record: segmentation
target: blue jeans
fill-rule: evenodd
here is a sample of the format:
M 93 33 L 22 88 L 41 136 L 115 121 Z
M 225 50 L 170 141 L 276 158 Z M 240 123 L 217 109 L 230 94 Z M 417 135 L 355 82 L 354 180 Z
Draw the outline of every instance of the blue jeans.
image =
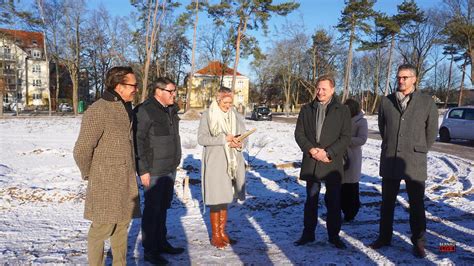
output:
M 174 184 L 176 176 L 176 171 L 162 176 L 151 176 L 150 185 L 149 187 L 144 189 L 144 194 L 145 198 L 144 207 L 142 218 L 142 244 L 146 253 L 152 253 L 159 252 L 161 249 L 169 244 L 166 239 L 167 231 L 166 225 L 167 209 L 170 208 L 174 192 Z

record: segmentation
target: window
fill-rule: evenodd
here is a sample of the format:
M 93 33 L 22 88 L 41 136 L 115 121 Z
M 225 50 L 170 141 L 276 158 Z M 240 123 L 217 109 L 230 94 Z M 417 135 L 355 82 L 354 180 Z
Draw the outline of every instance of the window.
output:
M 40 58 L 41 56 L 41 52 L 37 50 L 33 50 L 32 52 L 32 56 L 35 58 Z
M 474 109 L 466 109 L 464 115 L 464 119 L 469 120 L 474 120 Z
M 33 45 L 37 45 L 37 43 L 38 45 L 37 40 L 33 39 L 32 42 Z
M 17 99 L 21 99 L 22 98 L 22 94 L 23 93 L 19 92 L 17 94 Z
M 11 51 L 10 47 L 6 46 L 4 46 L 4 51 L 2 51 L 6 54 L 10 54 L 11 52 Z
M 463 115 L 463 109 L 456 109 L 452 110 L 449 114 L 449 118 L 457 119 L 461 119 Z
M 41 94 L 39 93 L 34 93 L 33 96 L 33 100 L 41 100 Z
M 238 84 L 237 87 L 241 89 L 244 87 L 244 83 L 241 79 L 239 82 L 238 80 Z
M 35 73 L 41 73 L 41 66 L 38 64 L 34 65 L 33 66 L 32 72 Z
M 41 80 L 37 79 L 35 80 L 33 80 L 33 86 L 41 86 Z

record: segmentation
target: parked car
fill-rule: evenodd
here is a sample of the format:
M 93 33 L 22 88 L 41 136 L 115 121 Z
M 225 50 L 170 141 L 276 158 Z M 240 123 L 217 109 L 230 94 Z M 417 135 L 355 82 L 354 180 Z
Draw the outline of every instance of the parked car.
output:
M 17 103 L 13 102 L 15 103 L 11 103 L 9 107 L 11 111 L 17 112 L 15 111 L 17 111 L 17 107 L 19 112 L 23 110 L 24 110 L 24 106 L 21 102 Z
M 9 111 L 10 109 L 10 103 L 3 101 L 3 110 L 5 111 Z
M 439 131 L 439 135 L 440 141 L 444 142 L 448 142 L 452 139 L 474 140 L 474 106 L 466 106 L 464 107 L 457 107 L 449 109 L 445 114 L 441 125 Z
M 72 108 L 69 103 L 61 103 L 60 105 L 59 103 L 59 108 L 57 109 L 61 112 L 72 112 Z
M 258 121 L 261 120 L 266 120 L 271 121 L 272 119 L 272 115 L 271 111 L 268 107 L 262 106 L 258 107 L 254 107 L 254 108 L 251 114 L 251 119 L 254 120 Z

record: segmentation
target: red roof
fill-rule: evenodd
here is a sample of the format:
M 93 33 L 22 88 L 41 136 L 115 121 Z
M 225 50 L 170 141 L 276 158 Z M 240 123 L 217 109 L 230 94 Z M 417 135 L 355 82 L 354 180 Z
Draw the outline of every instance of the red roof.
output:
M 19 47 L 23 49 L 30 48 L 38 48 L 43 49 L 44 39 L 43 34 L 39 32 L 31 32 L 19 30 L 15 30 L 5 29 L 0 28 L 0 33 L 3 34 L 7 35 L 14 39 L 16 43 Z
M 207 66 L 201 69 L 196 71 L 196 74 L 206 75 L 217 76 L 233 75 L 233 69 L 217 61 L 211 61 Z M 238 72 L 237 71 L 236 75 L 241 76 L 243 75 Z

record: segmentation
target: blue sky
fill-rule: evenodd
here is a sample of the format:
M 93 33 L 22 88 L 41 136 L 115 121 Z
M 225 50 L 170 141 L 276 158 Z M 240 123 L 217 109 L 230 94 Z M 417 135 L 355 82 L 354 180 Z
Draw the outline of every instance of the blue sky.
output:
M 299 25 L 303 25 L 305 30 L 309 33 L 313 33 L 316 28 L 324 28 L 337 34 L 337 30 L 333 28 L 338 22 L 339 18 L 344 7 L 344 0 L 304 0 L 300 1 L 300 8 L 286 17 L 274 16 L 269 22 L 270 33 L 266 36 L 260 33 L 252 32 L 251 34 L 258 37 L 261 47 L 264 49 L 269 46 L 269 41 L 274 35 L 274 29 L 284 24 L 286 20 Z M 102 4 L 114 15 L 129 16 L 130 12 L 135 9 L 130 5 L 130 0 L 99 0 L 97 1 L 89 1 L 89 7 L 93 8 Z M 393 14 L 397 11 L 396 6 L 402 2 L 402 0 L 378 0 L 375 5 L 375 9 L 389 14 Z M 426 9 L 440 4 L 442 0 L 418 0 L 417 3 L 419 7 Z M 252 76 L 249 67 L 250 60 L 242 59 L 239 65 L 239 72 Z M 211 23 L 203 12 L 200 16 L 200 26 Z M 188 4 L 191 0 L 182 1 L 183 5 Z M 284 1 L 275 1 L 279 3 Z M 191 32 L 190 39 L 192 38 Z
M 252 32 L 250 33 L 258 38 L 261 47 L 265 50 L 269 45 L 271 40 L 275 35 L 275 28 L 279 28 L 287 20 L 292 23 L 296 23 L 302 26 L 309 35 L 314 32 L 316 28 L 324 28 L 337 34 L 337 30 L 333 27 L 338 23 L 339 18 L 344 7 L 344 0 L 304 0 L 300 1 L 300 8 L 286 17 L 275 16 L 271 18 L 268 24 L 270 32 L 266 37 L 260 32 Z M 129 0 L 86 0 L 88 8 L 92 9 L 102 5 L 113 15 L 123 16 L 128 17 L 134 9 Z M 396 6 L 402 2 L 402 0 L 378 0 L 375 5 L 375 10 L 384 12 L 388 14 L 392 14 L 396 13 Z M 420 8 L 427 9 L 441 4 L 442 0 L 418 0 L 417 3 Z M 251 76 L 251 72 L 249 68 L 250 59 L 241 59 L 239 66 L 239 72 Z M 200 16 L 200 26 L 212 23 L 203 12 Z M 19 1 L 19 5 L 31 5 L 33 0 Z M 189 3 L 193 0 L 182 0 L 183 6 Z M 190 30 L 188 38 L 192 39 L 192 34 Z M 217 2 L 217 0 L 209 0 L 212 2 Z M 274 2 L 284 2 L 278 0 Z

